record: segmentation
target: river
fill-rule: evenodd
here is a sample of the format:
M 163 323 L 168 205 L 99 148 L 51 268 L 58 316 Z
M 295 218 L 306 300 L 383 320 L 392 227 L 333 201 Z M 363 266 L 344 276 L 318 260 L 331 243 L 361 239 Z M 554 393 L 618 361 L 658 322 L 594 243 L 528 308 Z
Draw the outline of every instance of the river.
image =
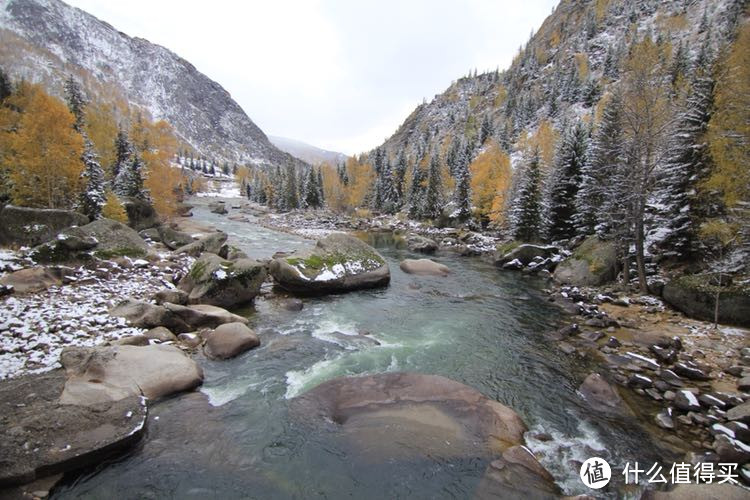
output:
M 390 236 L 364 236 L 388 260 L 393 278 L 388 288 L 317 298 L 305 298 L 302 312 L 286 311 L 275 298 L 258 298 L 254 307 L 240 310 L 263 340 L 261 347 L 228 361 L 211 361 L 198 355 L 206 376 L 200 395 L 182 395 L 153 405 L 144 444 L 126 456 L 66 481 L 52 496 L 61 498 L 470 498 L 488 463 L 486 458 L 447 459 L 436 457 L 378 459 L 358 454 L 334 433 L 302 431 L 287 414 L 289 399 L 327 380 L 342 376 L 402 371 L 443 375 L 468 385 L 516 410 L 535 434 L 547 433 L 553 440 L 528 439 L 530 446 L 567 494 L 592 493 L 579 481 L 577 464 L 593 455 L 607 459 L 617 473 L 627 461 L 652 464 L 660 454 L 635 420 L 601 417 L 590 410 L 575 390 L 592 367 L 562 352 L 543 333 L 559 326 L 561 315 L 541 291 L 545 282 L 516 273 L 500 271 L 484 260 L 439 253 L 434 259 L 453 269 L 448 277 L 417 277 L 401 272 L 398 262 L 413 255 Z M 251 215 L 249 224 L 208 212 L 205 199 L 195 201 L 194 219 L 227 232 L 231 243 L 256 258 L 268 258 L 275 252 L 310 247 L 311 241 L 258 226 Z M 613 484 L 602 496 L 621 497 L 626 491 Z M 365 332 L 380 345 L 365 341 L 357 334 Z

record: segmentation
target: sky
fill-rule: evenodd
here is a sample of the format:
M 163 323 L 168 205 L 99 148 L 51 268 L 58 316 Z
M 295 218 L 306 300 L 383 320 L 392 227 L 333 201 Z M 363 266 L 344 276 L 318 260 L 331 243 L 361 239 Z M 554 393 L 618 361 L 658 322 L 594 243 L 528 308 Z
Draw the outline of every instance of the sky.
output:
M 551 12 L 558 0 L 366 0 L 130 0 L 121 3 L 108 0 L 64 0 L 104 20 L 127 35 L 141 37 L 166 47 L 193 64 L 199 71 L 221 84 L 265 133 L 300 140 L 321 148 L 352 154 L 370 150 L 391 136 L 416 106 L 444 91 L 452 82 L 474 70 L 506 69 L 521 46 Z

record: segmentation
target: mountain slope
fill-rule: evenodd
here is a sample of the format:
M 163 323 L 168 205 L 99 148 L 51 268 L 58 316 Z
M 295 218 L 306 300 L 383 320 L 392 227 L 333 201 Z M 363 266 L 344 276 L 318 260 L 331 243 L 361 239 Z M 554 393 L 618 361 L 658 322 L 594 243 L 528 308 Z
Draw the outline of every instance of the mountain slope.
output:
M 326 162 L 334 165 L 346 160 L 347 155 L 337 152 L 325 150 L 297 140 L 278 136 L 268 136 L 269 140 L 278 148 L 302 160 L 311 164 L 318 164 Z
M 687 48 L 690 61 L 696 56 L 704 39 L 709 35 L 709 45 L 715 51 L 731 32 L 745 1 L 740 0 L 563 0 L 517 56 L 510 67 L 502 73 L 494 72 L 465 77 L 453 82 L 447 90 L 428 103 L 418 106 L 392 136 L 381 146 L 392 159 L 403 150 L 412 158 L 437 149 L 444 155 L 453 139 L 462 138 L 476 143 L 483 121 L 489 122 L 492 137 L 511 153 L 522 131 L 532 133 L 544 119 L 557 129 L 563 122 L 593 113 L 599 99 L 610 83 L 617 80 L 616 67 L 625 57 L 635 28 L 639 38 L 649 31 L 656 37 L 667 37 L 675 49 L 681 42 Z M 615 73 L 606 72 L 615 67 Z
M 130 37 L 85 12 L 57 0 L 0 0 L 0 63 L 11 76 L 43 83 L 51 94 L 62 95 L 62 83 L 69 73 L 81 79 L 88 93 L 107 100 L 122 99 L 147 111 L 155 120 L 164 119 L 170 123 L 179 137 L 203 155 L 226 161 L 271 165 L 299 162 L 275 147 L 222 87 L 197 70 L 194 66 L 167 49 L 139 38 Z

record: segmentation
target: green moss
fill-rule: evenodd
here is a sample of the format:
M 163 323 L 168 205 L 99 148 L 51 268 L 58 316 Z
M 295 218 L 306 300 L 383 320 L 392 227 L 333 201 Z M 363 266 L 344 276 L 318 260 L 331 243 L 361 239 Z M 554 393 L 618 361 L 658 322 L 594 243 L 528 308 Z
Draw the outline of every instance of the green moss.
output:
M 736 293 L 742 295 L 746 295 L 750 294 L 750 284 L 739 282 L 735 279 L 732 285 L 720 287 L 710 283 L 713 277 L 718 275 L 715 273 L 707 273 L 705 274 L 699 274 L 684 276 L 676 280 L 678 285 L 684 288 L 695 290 L 706 293 L 713 294 L 719 292 L 723 294 L 732 293 Z
M 323 255 L 314 254 L 304 259 L 296 257 L 286 259 L 287 263 L 295 267 L 305 275 L 311 278 L 319 274 L 322 269 L 331 269 L 336 265 L 354 261 L 362 263 L 366 270 L 369 271 L 381 266 L 386 262 L 381 257 L 374 253 L 364 253 L 360 254 L 354 253 L 332 253 Z
M 597 274 L 605 270 L 607 266 L 606 261 L 600 253 L 602 249 L 598 246 L 602 244 L 596 237 L 589 237 L 574 251 L 573 256 L 575 259 L 587 261 L 589 269 L 593 274 Z
M 501 255 L 505 255 L 519 247 L 521 244 L 521 242 L 513 240 L 500 245 L 496 248 L 497 252 Z
M 195 281 L 200 281 L 202 278 L 205 270 L 207 266 L 207 262 L 196 261 L 193 265 L 189 273 L 189 277 Z
M 105 260 L 114 258 L 119 257 L 132 257 L 130 258 L 144 257 L 147 252 L 139 248 L 123 247 L 113 249 L 105 250 L 97 250 L 94 254 L 97 258 Z

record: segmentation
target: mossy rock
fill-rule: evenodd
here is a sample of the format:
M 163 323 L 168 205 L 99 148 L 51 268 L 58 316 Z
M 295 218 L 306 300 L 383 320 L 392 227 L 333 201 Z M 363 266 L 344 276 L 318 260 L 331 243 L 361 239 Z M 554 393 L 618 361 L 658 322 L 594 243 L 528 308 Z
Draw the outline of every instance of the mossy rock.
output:
M 270 265 L 270 272 L 277 284 L 284 289 L 297 293 L 315 295 L 331 293 L 339 293 L 353 290 L 386 286 L 390 280 L 390 270 L 382 256 L 373 248 L 357 238 L 346 234 L 334 233 L 319 241 L 314 249 L 299 257 L 274 259 Z
M 188 304 L 205 304 L 228 308 L 249 303 L 258 295 L 261 286 L 268 274 L 263 264 L 251 259 L 238 259 L 234 261 L 225 260 L 217 255 L 205 252 L 193 265 L 187 276 L 180 283 L 179 288 L 188 294 Z
M 735 284 L 720 287 L 712 283 L 714 274 L 702 274 L 686 276 L 668 282 L 663 288 L 663 297 L 665 301 L 688 316 L 698 319 L 709 321 L 714 321 L 716 293 L 719 292 L 719 323 L 728 324 L 746 327 L 750 327 L 750 285 L 735 280 Z
M 29 208 L 6 205 L 0 212 L 0 245 L 36 246 L 54 239 L 62 231 L 73 226 L 82 226 L 88 224 L 89 220 L 85 215 L 69 210 Z
M 141 257 L 146 255 L 148 251 L 148 246 L 135 230 L 120 222 L 103 218 L 81 227 L 69 229 L 63 233 L 65 236 L 81 238 L 93 238 L 97 243 L 94 255 L 102 259 L 110 259 L 123 256 L 132 257 Z
M 617 274 L 617 252 L 613 242 L 600 240 L 596 235 L 589 237 L 574 251 L 573 255 L 559 264 L 555 270 L 554 277 L 559 283 L 576 286 L 600 286 L 613 281 Z

